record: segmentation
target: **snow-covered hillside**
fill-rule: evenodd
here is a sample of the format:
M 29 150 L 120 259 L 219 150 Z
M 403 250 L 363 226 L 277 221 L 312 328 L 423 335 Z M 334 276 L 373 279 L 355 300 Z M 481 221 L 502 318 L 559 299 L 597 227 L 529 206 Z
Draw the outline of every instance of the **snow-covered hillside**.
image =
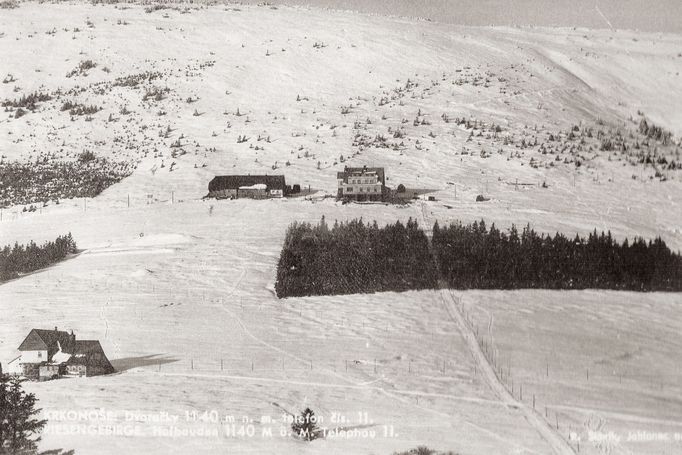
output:
M 99 339 L 119 373 L 112 376 L 28 384 L 45 411 L 108 409 L 123 423 L 126 411 L 180 414 L 179 429 L 218 427 L 184 419 L 185 412 L 211 410 L 253 420 L 256 436 L 172 437 L 154 433 L 154 423 L 141 423 L 142 436 L 56 435 L 60 422 L 51 418 L 41 448 L 74 448 L 79 453 L 390 453 L 420 445 L 463 453 L 552 453 L 552 442 L 512 401 L 502 401 L 479 367 L 452 311 L 466 312 L 481 329 L 490 330 L 501 361 L 528 390 L 519 399 L 527 408 L 536 393 L 538 410 L 565 440 L 572 431 L 583 437 L 579 453 L 603 453 L 604 445 L 587 442 L 587 431 L 681 431 L 679 373 L 682 320 L 679 295 L 602 292 L 464 292 L 447 301 L 439 291 L 277 300 L 273 291 L 275 266 L 286 227 L 292 222 L 360 218 L 386 223 L 415 217 L 421 225 L 482 219 L 502 227 L 530 223 L 538 231 L 567 233 L 611 230 L 615 237 L 660 236 L 674 249 L 682 248 L 681 171 L 637 164 L 641 117 L 682 136 L 682 36 L 568 29 L 475 28 L 300 8 L 255 6 L 161 9 L 147 13 L 142 5 L 24 4 L 0 14 L 0 70 L 14 79 L 0 85 L 0 100 L 13 99 L 38 91 L 53 97 L 22 116 L 0 112 L 0 150 L 3 162 L 74 161 L 83 151 L 136 166 L 133 173 L 95 198 L 51 201 L 30 214 L 16 204 L 1 210 L 0 245 L 51 239 L 70 230 L 83 253 L 52 268 L 0 285 L 0 361 L 10 360 L 30 328 L 71 328 L 84 338 Z M 436 199 L 407 206 L 343 205 L 323 196 L 336 191 L 336 172 L 346 165 L 385 165 L 389 184 L 432 189 Z M 313 199 L 202 201 L 214 174 L 284 173 L 288 182 L 319 190 Z M 329 438 L 308 444 L 289 437 L 266 437 L 264 416 L 300 411 L 307 405 L 326 418 L 325 426 L 376 430 L 376 438 Z M 612 453 L 674 453 L 679 444 L 622 442 Z M 659 157 L 679 161 L 679 146 L 651 143 Z M 102 108 L 89 117 L 62 110 L 66 102 Z M 599 149 L 602 138 L 624 138 L 629 151 Z M 349 417 L 347 422 L 329 422 L 334 411 Z M 541 377 L 548 360 L 551 364 L 549 380 Z M 478 193 L 492 200 L 475 203 Z

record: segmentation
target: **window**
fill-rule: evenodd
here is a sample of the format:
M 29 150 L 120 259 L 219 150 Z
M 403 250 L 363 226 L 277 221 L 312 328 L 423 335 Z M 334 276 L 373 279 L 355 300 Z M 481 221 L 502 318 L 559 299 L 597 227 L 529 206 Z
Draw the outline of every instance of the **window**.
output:
M 42 352 L 40 351 L 38 351 L 37 356 L 38 358 L 42 358 Z
M 348 193 L 352 193 L 353 192 L 353 188 L 352 187 L 348 187 L 347 190 Z
M 375 193 L 379 191 L 378 190 L 375 186 L 374 191 Z

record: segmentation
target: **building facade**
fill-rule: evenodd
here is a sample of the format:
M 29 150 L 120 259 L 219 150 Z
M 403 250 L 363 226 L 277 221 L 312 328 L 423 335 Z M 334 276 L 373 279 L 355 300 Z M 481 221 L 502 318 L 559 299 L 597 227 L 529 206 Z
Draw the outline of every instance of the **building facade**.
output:
M 363 166 L 365 167 L 345 167 L 343 172 L 337 172 L 337 178 L 338 188 L 337 199 L 349 199 L 359 201 L 380 201 L 384 200 L 387 194 L 387 188 L 385 184 L 385 175 L 384 168 Z

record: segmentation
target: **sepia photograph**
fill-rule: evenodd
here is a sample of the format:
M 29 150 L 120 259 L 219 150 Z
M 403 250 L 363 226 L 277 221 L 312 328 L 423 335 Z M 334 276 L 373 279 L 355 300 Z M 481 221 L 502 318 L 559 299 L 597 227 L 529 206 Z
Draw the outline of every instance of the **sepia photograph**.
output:
M 681 0 L 0 0 L 0 455 L 241 455 L 682 455 L 682 4 Z

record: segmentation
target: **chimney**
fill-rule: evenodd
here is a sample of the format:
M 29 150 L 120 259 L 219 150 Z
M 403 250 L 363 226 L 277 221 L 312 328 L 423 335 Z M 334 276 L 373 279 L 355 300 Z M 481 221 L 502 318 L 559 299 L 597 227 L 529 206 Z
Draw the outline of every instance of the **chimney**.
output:
M 56 332 L 58 331 L 58 327 L 56 325 L 54 328 L 55 333 Z

